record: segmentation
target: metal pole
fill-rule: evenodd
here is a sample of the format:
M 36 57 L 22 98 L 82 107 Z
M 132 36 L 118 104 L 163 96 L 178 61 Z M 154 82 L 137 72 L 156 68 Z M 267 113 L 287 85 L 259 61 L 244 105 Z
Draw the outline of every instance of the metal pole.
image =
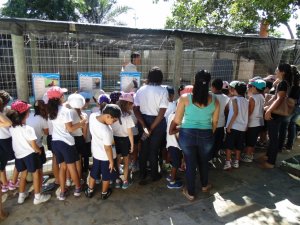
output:
M 182 59 L 183 43 L 182 38 L 178 36 L 175 36 L 175 58 L 174 62 L 175 64 L 174 69 L 173 86 L 176 91 L 179 86 L 180 86 L 180 82 L 182 74 Z M 175 98 L 178 97 L 177 94 L 177 90 L 175 93 Z
M 17 98 L 28 102 L 29 98 L 28 83 L 27 71 L 25 55 L 24 43 L 24 39 L 22 34 L 13 34 L 11 35 L 12 39 L 12 43 L 13 55 L 14 62 L 15 74 L 17 90 Z

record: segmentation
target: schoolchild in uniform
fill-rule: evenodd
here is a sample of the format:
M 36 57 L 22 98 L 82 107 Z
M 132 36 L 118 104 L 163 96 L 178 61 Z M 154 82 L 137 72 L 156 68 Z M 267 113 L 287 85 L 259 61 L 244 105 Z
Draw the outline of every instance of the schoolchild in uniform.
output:
M 112 130 L 110 126 L 115 122 L 121 117 L 121 110 L 118 105 L 112 104 L 107 104 L 102 112 L 92 113 L 89 120 L 90 127 L 90 131 L 92 135 L 92 146 L 91 144 L 93 159 L 93 164 L 90 173 L 90 177 L 88 183 L 88 187 L 85 191 L 85 195 L 90 198 L 93 196 L 95 184 L 97 179 L 100 179 L 100 174 L 102 178 L 102 187 L 101 198 L 104 200 L 108 198 L 111 194 L 113 189 L 109 188 L 110 180 L 113 180 L 116 173 L 114 165 L 112 146 L 113 142 L 113 134 Z
M 116 150 L 118 157 L 117 163 L 120 164 L 121 158 L 122 156 L 124 164 L 123 170 L 124 174 L 124 178 L 122 186 L 122 189 L 127 189 L 129 186 L 129 153 L 133 153 L 134 143 L 134 139 L 132 129 L 135 125 L 131 116 L 131 111 L 133 107 L 133 94 L 129 93 L 123 93 L 120 97 L 117 104 L 120 108 L 122 112 L 121 123 L 118 121 L 111 125 L 113 132 Z M 118 167 L 119 169 L 119 164 Z
M 79 160 L 79 158 L 76 150 L 74 137 L 70 134 L 77 129 L 81 128 L 86 125 L 86 120 L 82 120 L 76 124 L 72 124 L 71 110 L 63 105 L 64 99 L 64 93 L 68 91 L 66 89 L 55 86 L 48 89 L 47 94 L 49 99 L 48 104 L 48 114 L 53 126 L 52 141 L 52 146 L 53 152 L 56 156 L 56 159 L 59 166 L 60 193 L 58 197 L 59 200 L 66 200 L 67 189 L 65 188 L 66 178 L 66 173 L 67 167 L 75 186 L 74 196 L 80 196 L 81 192 L 81 187 L 79 178 L 75 162 Z
M 12 126 L 9 130 L 11 134 L 12 138 L 12 143 L 14 152 L 16 157 L 15 164 L 18 172 L 21 172 L 21 177 L 20 181 L 18 203 L 23 204 L 25 200 L 29 195 L 29 193 L 25 191 L 26 185 L 26 178 L 28 172 L 32 173 L 33 177 L 33 181 L 34 191 L 35 194 L 33 203 L 36 205 L 48 201 L 51 197 L 51 195 L 45 195 L 41 194 L 41 190 L 42 186 L 41 181 L 41 175 L 40 171 L 42 168 L 42 164 L 40 159 L 41 151 L 36 142 L 37 137 L 33 128 L 26 124 L 26 119 L 28 118 L 29 114 L 30 105 L 25 102 L 20 100 L 16 100 L 11 106 L 12 111 L 7 114 L 9 119 L 12 121 Z
M 245 131 L 247 130 L 248 120 L 248 104 L 249 106 L 248 100 L 244 97 L 247 89 L 245 82 L 238 82 L 234 85 L 235 87 L 230 89 L 231 95 L 233 96 L 229 104 L 229 112 L 226 127 L 226 137 L 225 141 L 226 153 L 226 161 L 224 166 L 224 170 L 228 170 L 232 168 L 239 168 L 240 154 L 243 149 L 244 149 L 245 145 Z M 236 158 L 232 163 L 231 158 L 231 154 L 235 150 Z

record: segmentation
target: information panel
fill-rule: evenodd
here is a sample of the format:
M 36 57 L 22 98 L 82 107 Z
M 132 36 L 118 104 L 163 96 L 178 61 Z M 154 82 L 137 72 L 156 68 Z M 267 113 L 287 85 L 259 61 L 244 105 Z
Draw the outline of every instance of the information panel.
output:
M 33 92 L 35 100 L 41 100 L 48 89 L 53 86 L 60 86 L 60 74 L 58 73 L 32 73 L 32 80 Z
M 140 86 L 141 73 L 139 72 L 121 72 L 120 75 L 120 87 L 121 91 L 126 92 L 136 91 Z

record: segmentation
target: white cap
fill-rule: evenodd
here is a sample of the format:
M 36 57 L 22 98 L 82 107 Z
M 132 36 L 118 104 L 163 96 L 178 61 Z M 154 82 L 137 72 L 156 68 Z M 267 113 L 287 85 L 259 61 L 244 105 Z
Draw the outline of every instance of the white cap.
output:
M 68 97 L 68 101 L 69 105 L 73 108 L 80 109 L 85 105 L 85 99 L 82 95 L 75 93 L 73 94 L 72 94 Z

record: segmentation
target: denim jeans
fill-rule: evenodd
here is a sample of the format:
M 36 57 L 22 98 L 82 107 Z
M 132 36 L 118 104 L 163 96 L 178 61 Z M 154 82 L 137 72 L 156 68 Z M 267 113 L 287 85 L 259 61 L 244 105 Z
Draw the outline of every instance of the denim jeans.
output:
M 269 144 L 267 152 L 268 162 L 269 163 L 275 165 L 276 160 L 279 149 L 279 133 L 280 127 L 285 118 L 284 116 L 277 116 L 273 118 L 274 119 L 268 121 L 267 123 L 269 139 Z
M 196 168 L 198 165 L 202 187 L 206 187 L 208 184 L 208 172 L 209 168 L 208 161 L 210 160 L 212 152 L 211 153 L 214 142 L 214 137 L 211 129 L 197 129 L 181 128 L 179 134 L 179 144 L 184 154 L 186 165 L 186 175 L 187 189 L 189 194 L 194 196 L 195 192 L 195 184 Z
M 287 145 L 286 143 L 287 148 L 291 148 L 293 145 L 296 138 L 296 124 L 295 122 L 297 118 L 300 114 L 300 107 L 298 106 L 297 105 L 293 113 L 289 116 L 284 118 L 283 122 L 281 124 L 279 132 L 279 150 L 281 150 L 284 146 L 287 134 L 288 134 L 288 136 Z
M 145 178 L 146 177 L 147 167 L 146 169 L 148 159 L 150 163 L 151 173 L 152 180 L 153 179 L 157 178 L 158 174 L 158 159 L 160 147 L 166 132 L 166 122 L 165 117 L 152 132 L 150 137 L 143 141 L 141 141 L 141 150 L 139 154 L 139 160 L 140 174 L 141 178 Z M 157 116 L 152 116 L 144 115 L 145 114 L 142 115 L 147 127 L 150 127 L 151 125 L 154 121 L 156 117 Z M 139 131 L 142 135 L 143 131 L 143 130 L 141 126 L 139 126 Z

